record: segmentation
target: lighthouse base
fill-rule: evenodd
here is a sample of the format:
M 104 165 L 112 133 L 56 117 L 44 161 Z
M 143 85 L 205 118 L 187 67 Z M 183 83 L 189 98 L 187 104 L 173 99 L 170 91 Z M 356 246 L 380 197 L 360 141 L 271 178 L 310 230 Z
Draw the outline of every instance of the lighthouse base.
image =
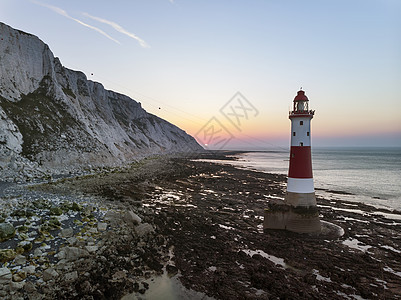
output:
M 286 230 L 299 233 L 321 233 L 321 223 L 319 219 L 318 211 L 316 206 L 297 206 L 297 207 L 290 205 L 283 201 L 272 201 L 267 208 L 264 213 L 264 220 L 263 229 L 271 229 Z
M 303 206 L 306 207 L 312 207 L 312 206 L 316 207 L 317 203 L 316 202 L 315 192 L 309 193 L 304 193 L 288 192 L 287 190 L 285 197 L 285 203 L 295 207 Z

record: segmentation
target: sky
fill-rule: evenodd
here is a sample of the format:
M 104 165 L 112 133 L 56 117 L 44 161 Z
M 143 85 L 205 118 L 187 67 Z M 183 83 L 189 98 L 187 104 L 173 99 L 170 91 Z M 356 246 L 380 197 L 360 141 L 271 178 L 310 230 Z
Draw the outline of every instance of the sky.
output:
M 102 83 L 107 88 L 127 95 L 140 102 L 146 110 L 171 122 L 195 137 L 205 148 L 260 150 L 274 148 L 289 148 L 290 130 L 289 109 L 298 90 L 302 87 L 310 101 L 310 107 L 316 112 L 312 122 L 312 146 L 401 146 L 401 17 L 401 1 L 397 0 L 180 0 L 115 0 L 111 1 L 89 0 L 0 0 L 0 21 L 13 27 L 36 35 L 47 44 L 65 67 L 84 72 L 88 79 Z

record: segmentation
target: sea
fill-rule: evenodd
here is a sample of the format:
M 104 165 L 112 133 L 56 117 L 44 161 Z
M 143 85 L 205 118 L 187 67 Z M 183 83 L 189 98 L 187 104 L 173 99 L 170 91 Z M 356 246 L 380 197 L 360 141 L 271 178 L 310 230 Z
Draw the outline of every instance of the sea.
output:
M 312 148 L 312 154 L 313 176 L 317 195 L 324 197 L 332 190 L 331 198 L 334 194 L 337 199 L 365 203 L 376 207 L 401 210 L 401 148 Z M 289 150 L 276 150 L 274 151 L 267 151 L 249 152 L 236 155 L 239 159 L 230 163 L 242 167 L 269 173 L 287 174 L 289 163 Z

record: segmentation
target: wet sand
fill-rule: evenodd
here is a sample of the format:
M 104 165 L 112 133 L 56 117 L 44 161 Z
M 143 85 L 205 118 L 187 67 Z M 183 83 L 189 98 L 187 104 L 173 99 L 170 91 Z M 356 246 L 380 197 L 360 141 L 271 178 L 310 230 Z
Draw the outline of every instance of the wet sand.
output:
M 146 222 L 153 225 L 155 232 L 147 247 L 140 245 L 147 251 L 137 252 L 138 243 L 128 243 L 123 252 L 137 253 L 145 264 L 107 264 L 113 270 L 99 270 L 103 276 L 94 278 L 89 284 L 95 285 L 97 280 L 106 283 L 109 297 L 117 299 L 126 294 L 145 299 L 147 294 L 151 296 L 152 285 L 142 284 L 139 289 L 137 283 L 147 279 L 151 283 L 153 274 L 166 274 L 177 279 L 200 299 L 207 296 L 217 299 L 267 299 L 271 298 L 306 299 L 326 299 L 363 298 L 396 299 L 401 297 L 401 213 L 383 209 L 379 210 L 371 206 L 341 200 L 341 194 L 332 193 L 329 199 L 317 199 L 322 220 L 341 226 L 344 230 L 344 236 L 338 237 L 303 235 L 281 231 L 262 231 L 263 213 L 269 199 L 284 198 L 286 176 L 262 173 L 208 162 L 182 158 L 165 158 L 149 159 L 149 160 L 120 172 L 67 180 L 57 184 L 45 185 L 40 189 L 56 193 L 82 193 L 106 199 L 104 203 L 108 202 L 136 213 Z M 127 276 L 113 284 L 111 278 L 119 268 L 124 268 Z M 205 154 L 203 159 L 231 159 L 225 154 Z M 76 295 L 84 296 L 78 284 L 82 279 L 80 274 L 78 280 L 71 284 Z M 85 294 L 100 299 L 106 292 L 101 290 Z M 150 246 L 155 240 L 161 242 Z M 147 269 L 155 272 L 146 274 Z

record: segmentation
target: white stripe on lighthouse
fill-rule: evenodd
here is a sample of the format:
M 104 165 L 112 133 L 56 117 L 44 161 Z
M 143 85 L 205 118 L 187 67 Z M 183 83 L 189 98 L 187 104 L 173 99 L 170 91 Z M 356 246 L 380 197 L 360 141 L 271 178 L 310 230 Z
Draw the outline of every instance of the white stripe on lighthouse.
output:
M 311 193 L 315 192 L 313 178 L 292 178 L 288 177 L 287 186 L 287 192 L 300 193 Z

